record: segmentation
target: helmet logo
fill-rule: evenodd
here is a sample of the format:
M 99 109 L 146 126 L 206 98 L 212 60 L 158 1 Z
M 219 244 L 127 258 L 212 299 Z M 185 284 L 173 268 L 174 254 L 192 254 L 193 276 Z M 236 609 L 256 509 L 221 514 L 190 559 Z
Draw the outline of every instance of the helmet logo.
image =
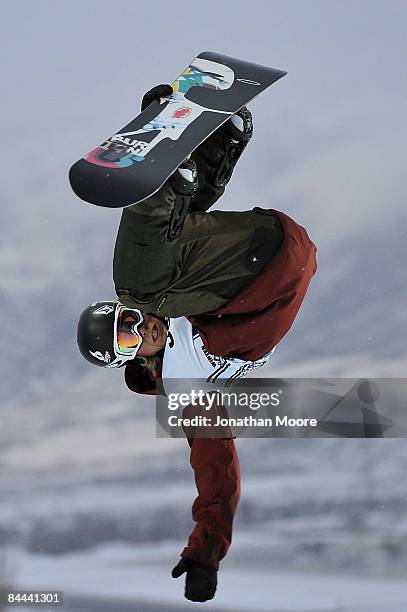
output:
M 109 314 L 115 310 L 115 306 L 114 305 L 110 305 L 106 304 L 102 306 L 93 311 L 93 314 L 105 314 L 105 315 Z
M 89 350 L 89 353 L 94 357 L 97 359 L 106 363 L 109 364 L 111 360 L 111 357 L 107 350 L 104 356 L 103 355 L 100 351 L 96 351 L 92 352 L 93 351 Z

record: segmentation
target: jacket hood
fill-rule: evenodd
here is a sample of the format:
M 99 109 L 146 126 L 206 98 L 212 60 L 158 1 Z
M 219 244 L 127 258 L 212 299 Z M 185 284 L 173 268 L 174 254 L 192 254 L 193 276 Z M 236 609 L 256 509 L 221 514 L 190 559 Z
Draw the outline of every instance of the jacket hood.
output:
M 126 364 L 124 374 L 126 385 L 131 391 L 142 394 L 155 395 L 157 394 L 156 380 L 161 377 L 162 369 L 162 363 L 164 350 L 157 355 L 160 358 L 157 376 L 153 377 L 142 364 L 140 360 L 136 358 Z

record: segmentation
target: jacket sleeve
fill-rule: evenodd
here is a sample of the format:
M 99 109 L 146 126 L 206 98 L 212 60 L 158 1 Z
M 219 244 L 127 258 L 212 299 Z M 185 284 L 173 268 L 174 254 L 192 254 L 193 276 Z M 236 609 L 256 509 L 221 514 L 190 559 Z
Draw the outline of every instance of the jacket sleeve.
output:
M 191 447 L 191 466 L 195 473 L 195 480 L 198 496 L 195 500 L 192 507 L 192 517 L 196 524 L 188 540 L 188 544 L 181 553 L 183 556 L 218 570 L 220 560 L 226 555 L 232 540 L 232 527 L 240 497 L 240 469 L 235 444 L 233 439 L 226 440 L 221 438 L 194 438 L 188 440 Z
M 220 561 L 226 554 L 231 543 L 233 521 L 240 497 L 240 470 L 234 439 L 208 438 L 196 438 L 187 438 L 191 448 L 190 462 L 195 474 L 195 479 L 198 495 L 192 506 L 192 517 L 196 524 L 182 553 L 183 556 L 217 569 Z

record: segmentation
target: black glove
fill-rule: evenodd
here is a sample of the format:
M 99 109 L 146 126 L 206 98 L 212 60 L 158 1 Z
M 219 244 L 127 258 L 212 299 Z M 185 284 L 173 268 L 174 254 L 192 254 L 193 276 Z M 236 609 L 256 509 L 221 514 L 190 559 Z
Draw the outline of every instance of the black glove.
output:
M 150 105 L 154 100 L 158 100 L 159 98 L 168 96 L 172 94 L 173 90 L 171 86 L 167 84 L 162 84 L 156 86 L 147 92 L 143 97 L 141 107 L 142 111 Z
M 211 567 L 207 566 L 188 558 L 182 558 L 178 564 L 172 569 L 172 577 L 177 578 L 186 572 L 185 594 L 185 598 L 191 601 L 198 602 L 203 602 L 211 599 L 214 597 L 217 585 L 217 571 Z

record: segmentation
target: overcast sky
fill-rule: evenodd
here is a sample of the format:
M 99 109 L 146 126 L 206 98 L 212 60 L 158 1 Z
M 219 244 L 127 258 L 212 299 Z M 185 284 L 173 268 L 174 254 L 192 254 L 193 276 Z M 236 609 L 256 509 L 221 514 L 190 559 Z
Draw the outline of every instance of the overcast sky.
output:
M 327 326 L 325 346 L 332 346 L 335 326 L 342 321 L 345 333 L 350 313 L 336 309 L 332 285 L 342 283 L 344 303 L 363 282 L 362 273 L 352 278 L 352 270 L 361 264 L 361 252 L 369 271 L 381 270 L 373 293 L 378 304 L 394 295 L 393 307 L 399 326 L 406 310 L 401 244 L 405 241 L 405 206 L 407 190 L 405 174 L 406 30 L 407 3 L 400 1 L 343 1 L 163 2 L 73 0 L 69 2 L 17 0 L 3 4 L 0 28 L 2 84 L 1 210 L 0 279 L 3 301 L 8 364 L 15 368 L 24 352 L 51 363 L 59 346 L 65 342 L 67 359 L 79 364 L 74 338 L 77 315 L 92 299 L 114 296 L 111 275 L 112 252 L 120 211 L 100 209 L 81 202 L 71 191 L 66 177 L 71 164 L 137 115 L 142 94 L 154 84 L 172 81 L 200 51 L 211 50 L 286 70 L 289 74 L 253 102 L 255 134 L 219 207 L 240 210 L 257 205 L 283 210 L 305 225 L 319 249 L 320 271 L 297 325 L 298 340 L 309 332 L 310 321 L 324 321 Z M 382 311 L 376 307 L 372 328 L 382 325 L 395 336 L 387 301 Z M 368 329 L 363 328 L 363 338 L 349 348 L 349 353 L 367 350 Z M 352 307 L 356 317 L 362 306 L 357 295 Z M 324 313 L 320 306 L 327 293 L 332 297 Z M 360 293 L 366 297 L 371 285 Z

